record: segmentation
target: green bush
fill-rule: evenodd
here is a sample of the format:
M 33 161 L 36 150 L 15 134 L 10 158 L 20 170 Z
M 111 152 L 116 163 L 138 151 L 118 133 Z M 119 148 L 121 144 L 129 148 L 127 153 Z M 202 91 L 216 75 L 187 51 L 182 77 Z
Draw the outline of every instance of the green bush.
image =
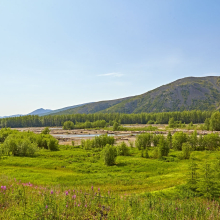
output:
M 129 147 L 124 143 L 126 142 L 122 142 L 118 147 L 117 145 L 117 154 L 123 156 L 129 156 L 130 155 L 130 151 Z
M 120 130 L 120 126 L 118 122 L 114 122 L 113 127 L 113 131 L 117 131 Z
M 152 135 L 148 133 L 144 133 L 136 136 L 135 145 L 139 150 L 143 150 L 146 149 L 146 148 L 151 146 Z
M 190 158 L 191 150 L 191 146 L 187 143 L 183 143 L 182 148 L 182 158 L 185 159 L 189 159 Z
M 65 130 L 70 130 L 74 129 L 74 123 L 71 121 L 66 121 L 65 123 L 64 121 L 63 128 Z
M 161 158 L 164 156 L 168 156 L 169 152 L 169 147 L 168 143 L 165 139 L 164 136 L 161 136 L 159 140 L 158 149 L 158 157 Z
M 176 132 L 172 137 L 172 145 L 175 150 L 177 150 L 181 151 L 182 149 L 182 144 L 186 142 L 187 142 L 187 135 L 185 133 L 181 132 Z
M 114 165 L 117 157 L 117 152 L 116 147 L 115 147 L 111 145 L 107 144 L 103 150 L 103 157 L 105 165 L 110 166 Z
M 34 156 L 35 152 L 38 150 L 37 145 L 36 143 L 31 143 L 31 142 L 28 138 L 22 139 L 23 138 L 18 138 L 14 135 L 10 135 L 5 141 L 3 145 L 3 150 L 4 154 L 16 156 Z
M 46 128 L 45 127 L 41 133 L 42 134 L 49 134 L 51 130 L 47 127 Z

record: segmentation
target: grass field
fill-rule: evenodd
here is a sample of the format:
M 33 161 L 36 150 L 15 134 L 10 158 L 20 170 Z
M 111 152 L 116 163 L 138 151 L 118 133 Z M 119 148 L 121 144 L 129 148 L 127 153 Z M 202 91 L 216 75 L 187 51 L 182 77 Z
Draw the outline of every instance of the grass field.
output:
M 130 152 L 130 156 L 118 156 L 115 165 L 111 166 L 104 165 L 101 149 L 95 148 L 88 150 L 84 150 L 81 146 L 59 145 L 59 151 L 52 151 L 44 149 L 40 149 L 34 157 L 2 156 L 0 160 L 0 182 L 1 186 L 0 195 L 0 219 L 220 219 L 220 210 L 218 198 L 211 200 L 202 197 L 185 187 L 185 185 L 190 175 L 189 167 L 191 160 L 184 160 L 179 157 L 182 152 L 170 149 L 169 156 L 158 159 L 153 159 L 153 153 L 154 147 L 150 147 L 148 151 L 150 158 L 142 158 L 141 151 L 134 147 L 129 147 Z M 200 168 L 206 163 L 214 164 L 220 157 L 220 151 L 193 151 L 190 155 Z

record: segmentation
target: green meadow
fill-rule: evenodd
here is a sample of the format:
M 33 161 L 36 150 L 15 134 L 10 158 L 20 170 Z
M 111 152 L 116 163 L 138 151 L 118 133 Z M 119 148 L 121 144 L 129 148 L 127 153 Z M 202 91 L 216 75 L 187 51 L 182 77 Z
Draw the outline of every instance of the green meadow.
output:
M 117 157 L 112 166 L 105 165 L 103 151 L 111 146 L 101 147 L 101 141 L 112 141 L 112 137 L 103 136 L 83 142 L 79 146 L 65 145 L 59 145 L 54 138 L 45 132 L 37 135 L 31 132 L 19 132 L 6 129 L 1 131 L 2 142 L 1 146 L 0 173 L 0 219 L 216 219 L 220 219 L 219 192 L 220 162 L 219 139 L 219 135 L 209 135 L 197 138 L 196 132 L 190 135 L 179 132 L 172 136 L 172 142 L 169 142 L 169 138 L 162 135 L 143 134 L 137 136 L 134 146 L 125 146 L 124 151 L 126 156 L 122 156 L 124 152 L 117 149 L 121 149 L 123 145 L 114 145 L 117 150 Z M 155 151 L 167 153 L 160 156 L 155 156 Z M 27 151 L 27 145 L 36 151 Z M 188 158 L 184 158 L 184 153 L 189 152 Z M 168 153 L 163 150 L 169 148 Z M 25 153 L 27 156 L 20 156 Z M 32 153 L 28 156 L 27 152 Z

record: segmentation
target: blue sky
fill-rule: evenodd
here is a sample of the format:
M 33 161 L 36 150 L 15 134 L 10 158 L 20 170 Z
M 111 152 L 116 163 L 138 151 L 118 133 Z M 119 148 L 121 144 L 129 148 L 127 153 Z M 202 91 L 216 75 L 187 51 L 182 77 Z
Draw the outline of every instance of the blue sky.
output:
M 220 75 L 220 2 L 215 0 L 206 1 L 190 0 L 64 0 L 9 0 L 0 0 L 0 90 L 1 98 L 0 115 L 25 114 L 39 108 L 56 109 L 77 104 L 96 101 L 113 99 L 141 94 L 182 77 L 193 76 Z

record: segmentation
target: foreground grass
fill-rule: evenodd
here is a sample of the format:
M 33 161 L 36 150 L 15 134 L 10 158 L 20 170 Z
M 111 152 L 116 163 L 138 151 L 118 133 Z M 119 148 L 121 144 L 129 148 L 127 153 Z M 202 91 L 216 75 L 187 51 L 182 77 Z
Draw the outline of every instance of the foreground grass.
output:
M 218 201 L 211 201 L 200 198 L 192 198 L 193 195 L 184 191 L 184 195 L 182 198 L 183 190 L 176 190 L 175 194 L 178 198 L 166 198 L 166 194 L 158 194 L 154 195 L 150 194 L 145 194 L 137 196 L 133 194 L 129 195 L 125 194 L 120 196 L 112 191 L 104 192 L 102 188 L 92 187 L 87 190 L 82 190 L 81 188 L 73 187 L 66 188 L 60 187 L 44 187 L 27 183 L 18 182 L 15 180 L 11 182 L 1 178 L 0 182 L 5 184 L 1 187 L 0 196 L 0 218 L 3 219 L 159 219 L 219 219 L 220 213 L 220 207 Z
M 180 187 L 185 184 L 188 177 L 188 172 L 189 160 L 179 160 L 178 156 L 181 152 L 171 151 L 169 155 L 161 160 L 151 158 L 147 159 L 141 157 L 141 153 L 135 148 L 130 149 L 131 156 L 119 156 L 116 161 L 116 165 L 108 167 L 102 162 L 101 152 L 96 149 L 92 150 L 85 150 L 78 146 L 74 147 L 70 146 L 60 146 L 60 151 L 53 152 L 46 150 L 40 150 L 36 157 L 19 157 L 5 156 L 0 159 L 0 184 L 2 187 L 0 191 L 0 219 L 219 219 L 220 215 L 219 211 L 220 209 L 218 201 L 211 201 L 197 197 L 192 192 Z M 214 162 L 220 156 L 220 152 L 193 152 L 192 156 L 199 166 L 205 162 Z M 152 148 L 148 153 L 152 156 Z

